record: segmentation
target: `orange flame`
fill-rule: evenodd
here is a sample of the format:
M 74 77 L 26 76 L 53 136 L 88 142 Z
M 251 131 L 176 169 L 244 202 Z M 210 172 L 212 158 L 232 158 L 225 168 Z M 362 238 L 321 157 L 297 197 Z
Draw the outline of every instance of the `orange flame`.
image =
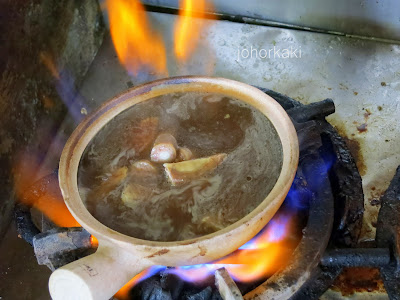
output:
M 136 75 L 140 70 L 144 66 L 158 73 L 167 74 L 166 53 L 164 45 L 161 36 L 152 31 L 148 22 L 143 5 L 137 0 L 106 0 L 106 8 L 108 12 L 110 24 L 110 33 L 119 59 L 126 69 Z
M 147 71 L 154 72 L 163 75 L 168 75 L 166 48 L 161 36 L 151 29 L 144 7 L 139 0 L 106 0 L 102 7 L 108 12 L 110 27 L 110 31 L 114 46 L 120 62 L 132 74 L 137 75 L 141 69 L 146 68 Z M 205 0 L 182 0 L 180 13 L 175 25 L 174 34 L 174 53 L 179 62 L 186 62 L 198 46 L 201 32 L 210 24 L 209 20 L 214 19 L 212 15 L 205 13 L 212 11 L 213 7 Z
M 217 262 L 217 264 L 223 264 L 233 278 L 242 282 L 249 282 L 270 276 L 276 272 L 285 265 L 285 262 L 291 254 L 293 250 L 292 246 L 287 242 L 277 242 L 270 242 L 268 243 L 258 242 L 258 249 L 250 249 L 238 250 L 228 257 Z
M 214 273 L 218 268 L 225 267 L 234 279 L 243 282 L 248 282 L 267 277 L 271 275 L 284 266 L 293 251 L 295 246 L 293 242 L 289 240 L 291 227 L 291 219 L 287 216 L 280 216 L 269 223 L 266 229 L 253 239 L 231 254 L 213 263 L 194 266 L 190 266 L 177 268 L 171 271 L 185 280 L 194 282 L 203 280 Z
M 196 48 L 200 39 L 200 33 L 206 28 L 208 23 L 203 20 L 206 16 L 206 11 L 212 10 L 212 7 L 204 0 L 183 0 L 182 7 L 179 14 L 179 17 L 175 26 L 175 54 L 179 61 L 186 61 Z M 197 20 L 193 20 L 194 17 L 200 18 Z
M 249 282 L 268 277 L 283 267 L 287 263 L 295 248 L 296 242 L 292 238 L 290 234 L 294 228 L 290 215 L 278 215 L 272 220 L 264 230 L 253 239 L 228 256 L 212 263 L 192 266 L 176 267 L 178 268 L 165 270 L 165 267 L 159 266 L 154 266 L 142 272 L 135 277 L 120 290 L 115 296 L 117 299 L 124 300 L 128 299 L 129 292 L 138 282 L 155 274 L 161 270 L 178 275 L 183 279 L 187 281 L 196 282 L 202 281 L 213 275 L 216 270 L 224 266 L 236 281 L 245 282 Z
M 90 241 L 93 248 L 97 248 L 99 244 L 98 240 L 97 239 L 97 238 L 92 235 L 91 234 Z
M 52 174 L 44 177 L 38 181 L 34 181 L 40 165 L 35 155 L 24 153 L 19 158 L 13 169 L 14 181 L 14 187 L 18 200 L 26 205 L 36 208 L 49 218 L 55 225 L 62 227 L 80 227 L 80 225 L 71 214 L 65 204 L 59 188 L 57 174 Z M 44 171 L 50 173 L 49 169 Z
M 46 67 L 49 70 L 53 77 L 59 80 L 60 80 L 60 75 L 58 70 L 54 63 L 54 61 L 48 53 L 44 52 L 40 52 L 40 54 L 39 56 L 41 61 Z

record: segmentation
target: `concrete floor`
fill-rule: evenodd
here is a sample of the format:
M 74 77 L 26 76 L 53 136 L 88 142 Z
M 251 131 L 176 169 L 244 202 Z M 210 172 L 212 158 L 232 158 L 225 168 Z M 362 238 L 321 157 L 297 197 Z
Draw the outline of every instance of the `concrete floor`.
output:
M 18 237 L 17 231 L 14 223 L 12 223 L 0 244 L 0 300 L 47 300 L 51 299 L 48 291 L 47 284 L 51 271 L 45 266 L 38 265 L 32 247 L 22 239 Z

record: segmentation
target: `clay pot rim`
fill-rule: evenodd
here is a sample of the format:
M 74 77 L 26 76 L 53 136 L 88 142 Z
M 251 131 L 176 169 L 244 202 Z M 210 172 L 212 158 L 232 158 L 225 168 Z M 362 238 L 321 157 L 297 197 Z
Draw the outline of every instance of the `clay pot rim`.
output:
M 100 245 L 117 244 L 127 250 L 135 249 L 146 252 L 150 249 L 169 252 L 173 250 L 184 253 L 186 248 L 200 247 L 202 245 L 207 248 L 216 248 L 215 253 L 210 252 L 207 256 L 208 260 L 225 255 L 233 251 L 249 240 L 265 226 L 281 205 L 291 185 L 295 175 L 298 163 L 299 151 L 297 136 L 294 126 L 285 111 L 275 100 L 258 89 L 243 83 L 223 78 L 195 76 L 185 76 L 162 79 L 135 87 L 117 96 L 106 102 L 82 122 L 78 126 L 68 140 L 61 155 L 59 170 L 59 178 L 60 186 L 66 205 L 78 222 L 99 240 Z M 271 121 L 277 132 L 282 145 L 283 157 L 281 173 L 274 187 L 264 200 L 250 213 L 235 223 L 221 230 L 201 237 L 183 241 L 167 242 L 149 241 L 127 236 L 107 227 L 94 218 L 85 207 L 79 195 L 77 181 L 77 173 L 80 160 L 85 148 L 101 128 L 117 115 L 134 105 L 140 102 L 165 94 L 190 91 L 209 92 L 218 93 L 233 97 L 246 102 L 261 111 Z M 226 244 L 220 246 L 221 242 Z

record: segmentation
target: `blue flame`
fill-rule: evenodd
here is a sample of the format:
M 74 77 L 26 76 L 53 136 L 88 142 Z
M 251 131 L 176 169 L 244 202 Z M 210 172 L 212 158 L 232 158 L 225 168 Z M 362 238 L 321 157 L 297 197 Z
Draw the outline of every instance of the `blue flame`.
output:
M 293 184 L 287 195 L 286 199 L 285 200 L 285 206 L 286 204 L 289 208 L 297 211 L 298 210 L 306 209 L 308 205 L 306 204 L 308 203 L 304 203 L 304 197 L 301 197 L 300 192 L 301 191 L 296 190 L 296 188 Z
M 56 84 L 56 89 L 60 97 L 68 109 L 69 113 L 77 124 L 85 117 L 81 114 L 81 110 L 84 106 L 85 100 L 81 94 L 77 92 L 75 87 L 75 83 L 72 77 L 67 70 L 63 70 L 63 71 L 59 73 L 59 78 Z
M 167 267 L 159 265 L 155 265 L 150 267 L 146 270 L 146 274 L 139 280 L 139 282 L 144 280 L 158 273 L 167 269 Z
M 287 233 L 287 226 L 292 216 L 288 215 L 281 215 L 276 218 L 272 219 L 268 224 L 267 229 L 270 233 L 268 236 L 268 242 L 278 242 L 282 241 L 285 237 Z

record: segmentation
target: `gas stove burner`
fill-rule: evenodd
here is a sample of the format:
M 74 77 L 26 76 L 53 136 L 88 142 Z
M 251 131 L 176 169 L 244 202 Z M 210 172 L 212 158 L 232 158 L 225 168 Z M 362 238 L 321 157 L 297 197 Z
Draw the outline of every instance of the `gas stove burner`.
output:
M 389 296 L 396 300 L 400 296 L 399 277 L 399 257 L 398 252 L 400 217 L 395 212 L 400 211 L 400 173 L 399 169 L 388 190 L 382 198 L 382 203 L 377 230 L 377 248 L 355 248 L 361 229 L 364 199 L 360 174 L 344 140 L 324 118 L 335 111 L 334 102 L 330 99 L 308 105 L 304 105 L 288 97 L 267 89 L 259 88 L 264 92 L 274 98 L 287 112 L 292 119 L 298 134 L 300 149 L 300 157 L 298 170 L 290 192 L 278 213 L 290 209 L 296 211 L 299 228 L 299 241 L 287 265 L 264 282 L 238 283 L 239 288 L 245 299 L 282 297 L 288 299 L 318 299 L 332 284 L 344 267 L 357 267 L 362 266 L 379 267 Z M 95 251 L 94 244 L 89 233 L 81 228 L 60 228 L 50 223 L 38 230 L 31 218 L 30 208 L 20 203 L 16 208 L 16 221 L 19 234 L 33 246 L 39 264 L 44 264 L 53 270 Z M 163 267 L 162 270 L 137 284 L 130 292 L 131 299 L 217 299 L 221 297 L 212 280 L 207 286 L 186 282 Z M 58 180 L 55 172 L 42 180 L 42 185 L 53 185 Z

